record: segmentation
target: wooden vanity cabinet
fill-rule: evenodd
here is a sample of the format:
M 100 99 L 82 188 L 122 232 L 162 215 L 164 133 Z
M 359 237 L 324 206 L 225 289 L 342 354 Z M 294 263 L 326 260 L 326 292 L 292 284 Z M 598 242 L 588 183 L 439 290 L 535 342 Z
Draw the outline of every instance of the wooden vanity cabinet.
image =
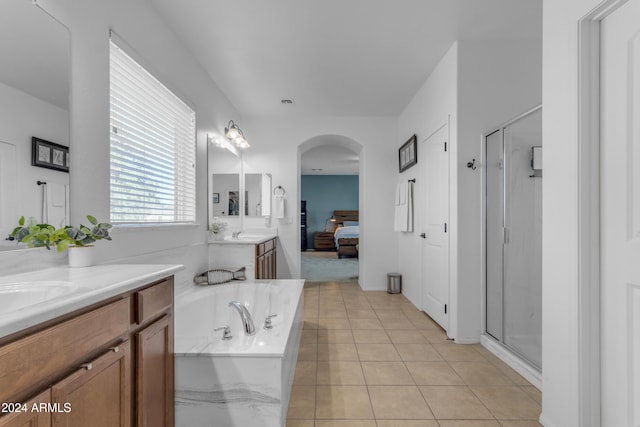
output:
M 52 426 L 90 426 L 94 427 L 131 426 L 131 369 L 130 340 L 108 349 L 106 353 L 91 361 L 84 364 L 70 375 L 52 386 L 52 400 L 55 409 L 52 413 Z
M 79 311 L 45 323 L 0 346 L 0 402 L 21 402 L 26 411 L 0 414 L 0 427 L 43 427 L 54 426 L 77 427 L 124 427 L 137 426 L 170 427 L 174 426 L 173 373 L 173 276 L 163 280 L 147 285 Z M 33 408 L 44 408 L 40 412 Z
M 276 279 L 276 266 L 277 262 L 276 255 L 276 239 L 272 239 L 256 245 L 255 275 L 255 279 Z
M 137 311 L 136 315 L 139 326 L 134 333 L 134 341 L 136 345 L 136 373 L 135 377 L 136 389 L 135 396 L 136 416 L 136 427 L 174 426 L 174 379 L 173 314 L 173 282 L 165 281 L 137 293 Z
M 51 427 L 51 413 L 47 411 L 36 411 L 30 410 L 35 407 L 39 408 L 43 405 L 47 405 L 51 403 L 51 389 L 46 389 L 45 391 L 30 399 L 24 402 L 25 411 L 17 411 L 5 413 L 0 419 L 0 427 Z M 8 406 L 6 410 L 10 409 Z

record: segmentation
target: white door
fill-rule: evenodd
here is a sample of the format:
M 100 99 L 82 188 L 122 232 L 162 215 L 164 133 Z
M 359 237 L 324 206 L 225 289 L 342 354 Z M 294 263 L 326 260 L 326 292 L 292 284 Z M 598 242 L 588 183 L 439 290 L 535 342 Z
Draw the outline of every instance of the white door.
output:
M 424 154 L 423 169 L 423 177 L 425 185 L 423 229 L 422 262 L 422 309 L 446 330 L 448 329 L 449 273 L 449 218 L 449 172 L 448 127 L 445 125 L 434 134 L 421 143 L 421 149 Z
M 601 188 L 601 365 L 602 426 L 640 426 L 640 0 L 631 0 L 602 21 L 601 32 Z

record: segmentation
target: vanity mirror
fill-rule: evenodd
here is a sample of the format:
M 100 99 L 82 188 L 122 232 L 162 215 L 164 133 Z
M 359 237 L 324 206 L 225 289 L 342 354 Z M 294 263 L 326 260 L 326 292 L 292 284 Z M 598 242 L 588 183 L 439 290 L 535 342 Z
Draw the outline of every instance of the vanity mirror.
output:
M 16 243 L 5 240 L 21 215 L 57 226 L 67 224 L 69 205 L 68 192 L 69 172 L 32 166 L 32 136 L 66 147 L 69 147 L 69 114 L 68 109 L 70 38 L 68 30 L 48 14 L 31 2 L 22 0 L 3 0 L 0 16 L 0 249 L 17 249 Z M 46 159 L 47 151 L 42 149 L 40 160 L 45 164 L 57 164 L 54 158 Z
M 271 215 L 271 174 L 249 173 L 244 174 L 246 205 L 246 216 L 251 217 L 263 217 Z
M 213 144 L 208 144 L 208 209 L 209 223 L 211 223 L 214 217 L 234 217 L 239 218 L 240 210 L 240 181 L 241 159 L 233 153 L 222 147 L 219 147 Z
M 242 217 L 266 217 L 271 215 L 271 202 L 272 180 L 270 174 L 260 173 L 242 173 L 242 159 L 227 149 L 209 142 L 207 149 L 208 157 L 208 209 L 209 223 L 211 223 L 214 217 L 238 218 L 238 224 L 229 224 L 240 229 Z
M 240 186 L 239 174 L 225 174 L 213 173 L 211 180 L 211 207 L 212 217 L 234 216 L 238 217 L 240 214 Z

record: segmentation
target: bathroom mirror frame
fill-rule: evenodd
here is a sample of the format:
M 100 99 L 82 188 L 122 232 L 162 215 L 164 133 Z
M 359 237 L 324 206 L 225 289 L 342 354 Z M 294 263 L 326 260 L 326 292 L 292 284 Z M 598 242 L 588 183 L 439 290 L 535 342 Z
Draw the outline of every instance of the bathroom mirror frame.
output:
M 225 222 L 230 223 L 233 228 L 235 225 L 234 221 L 239 220 L 240 216 L 231 216 L 227 214 L 229 191 L 236 191 L 240 194 L 240 189 L 241 166 L 242 160 L 239 155 L 225 148 L 210 142 L 207 145 L 207 207 L 208 223 L 211 224 L 214 217 L 221 217 Z M 235 176 L 233 188 L 229 187 L 224 189 L 216 187 L 216 175 L 231 176 Z
M 238 154 L 210 142 L 207 147 L 208 166 L 207 171 L 207 193 L 208 219 L 210 224 L 214 217 L 219 217 L 228 224 L 230 228 L 242 229 L 244 218 L 262 218 L 271 216 L 272 177 L 270 173 L 244 172 L 244 163 L 241 153 Z M 231 198 L 237 214 L 229 215 Z M 219 186 L 215 183 L 217 176 L 219 181 L 228 183 Z
M 69 98 L 71 41 L 70 30 L 38 5 L 24 0 L 6 0 L 3 6 L 3 15 L 0 19 L 0 140 L 0 233 L 0 251 L 20 249 L 24 247 L 6 239 L 20 216 L 33 217 L 39 222 L 48 222 L 56 227 L 68 224 L 69 200 L 69 173 L 32 166 L 32 138 L 36 137 L 51 141 L 66 147 L 70 146 L 70 129 Z
M 251 218 L 262 218 L 271 216 L 271 197 L 272 185 L 271 174 L 265 173 L 249 173 L 245 172 L 243 175 L 245 202 L 245 216 Z

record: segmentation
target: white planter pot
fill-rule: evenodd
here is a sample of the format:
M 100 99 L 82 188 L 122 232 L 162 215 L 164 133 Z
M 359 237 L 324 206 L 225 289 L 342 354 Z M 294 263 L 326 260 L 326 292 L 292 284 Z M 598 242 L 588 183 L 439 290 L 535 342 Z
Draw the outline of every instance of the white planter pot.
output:
M 94 246 L 86 246 L 82 247 L 68 247 L 68 262 L 70 267 L 85 267 L 93 265 L 94 259 Z

